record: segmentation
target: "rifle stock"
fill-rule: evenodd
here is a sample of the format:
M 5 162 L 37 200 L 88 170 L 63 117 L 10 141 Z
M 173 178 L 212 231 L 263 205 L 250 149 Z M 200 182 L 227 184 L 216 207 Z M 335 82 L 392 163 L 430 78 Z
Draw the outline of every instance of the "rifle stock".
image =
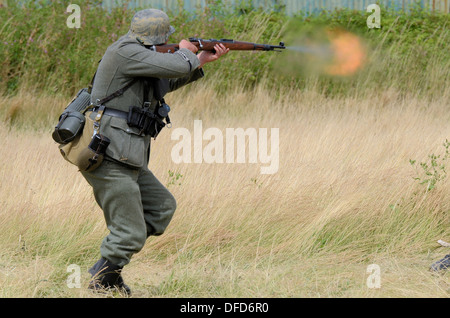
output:
M 227 48 L 231 50 L 258 51 L 281 51 L 281 49 L 285 49 L 284 43 L 280 41 L 279 45 L 258 44 L 256 43 L 239 41 L 235 41 L 231 39 L 219 39 L 221 40 L 211 39 L 207 40 L 198 38 L 189 38 L 189 41 L 196 46 L 199 50 L 210 51 L 215 51 L 214 48 L 215 45 L 221 43 Z M 172 53 L 176 52 L 179 48 L 179 44 L 165 44 L 163 45 L 152 46 L 152 49 L 158 52 L 163 53 Z

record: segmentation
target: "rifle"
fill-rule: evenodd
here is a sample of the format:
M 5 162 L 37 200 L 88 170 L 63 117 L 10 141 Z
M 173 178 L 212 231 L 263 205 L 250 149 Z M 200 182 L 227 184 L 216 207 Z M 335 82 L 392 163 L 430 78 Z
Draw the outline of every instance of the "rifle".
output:
M 283 42 L 280 42 L 278 46 L 265 44 L 260 44 L 249 42 L 235 41 L 231 39 L 222 39 L 218 40 L 214 39 L 209 39 L 209 40 L 197 38 L 189 38 L 189 41 L 195 45 L 199 50 L 210 51 L 214 52 L 214 45 L 221 43 L 227 48 L 231 50 L 239 50 L 272 51 L 281 52 L 281 50 L 286 48 Z M 162 44 L 164 45 L 151 46 L 151 48 L 157 52 L 164 53 L 173 53 L 179 49 L 179 44 Z

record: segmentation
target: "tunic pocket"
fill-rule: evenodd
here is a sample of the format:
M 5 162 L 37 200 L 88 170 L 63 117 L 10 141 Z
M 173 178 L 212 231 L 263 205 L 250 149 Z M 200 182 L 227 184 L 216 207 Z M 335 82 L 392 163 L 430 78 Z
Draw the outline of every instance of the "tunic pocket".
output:
M 125 119 L 114 117 L 109 117 L 108 120 L 104 117 L 102 120 L 101 129 L 104 134 L 110 136 L 111 142 L 106 153 L 109 157 L 134 167 L 143 167 L 146 162 L 148 144 L 146 141 L 146 136 L 141 136 L 139 131 L 136 129 L 128 126 Z

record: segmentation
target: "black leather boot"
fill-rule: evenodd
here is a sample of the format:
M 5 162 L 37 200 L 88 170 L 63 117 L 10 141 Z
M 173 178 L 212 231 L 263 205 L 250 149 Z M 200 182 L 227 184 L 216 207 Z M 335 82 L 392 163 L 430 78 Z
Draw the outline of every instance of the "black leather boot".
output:
M 126 293 L 127 295 L 131 295 L 131 291 L 129 287 L 125 284 L 121 275 L 122 267 L 114 264 L 107 260 L 102 258 L 94 264 L 88 271 L 92 275 L 92 279 L 89 284 L 88 288 L 96 291 L 100 291 L 117 290 Z

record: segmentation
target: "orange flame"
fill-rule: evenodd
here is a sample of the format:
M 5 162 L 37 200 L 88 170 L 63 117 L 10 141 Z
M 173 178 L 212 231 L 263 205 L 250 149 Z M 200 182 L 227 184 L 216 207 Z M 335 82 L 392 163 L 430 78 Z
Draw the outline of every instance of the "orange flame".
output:
M 327 73 L 331 75 L 343 76 L 352 75 L 362 67 L 364 63 L 366 55 L 366 51 L 359 37 L 351 33 L 340 30 L 338 31 L 327 31 L 331 46 L 330 48 L 333 53 L 333 62 L 326 70 Z

